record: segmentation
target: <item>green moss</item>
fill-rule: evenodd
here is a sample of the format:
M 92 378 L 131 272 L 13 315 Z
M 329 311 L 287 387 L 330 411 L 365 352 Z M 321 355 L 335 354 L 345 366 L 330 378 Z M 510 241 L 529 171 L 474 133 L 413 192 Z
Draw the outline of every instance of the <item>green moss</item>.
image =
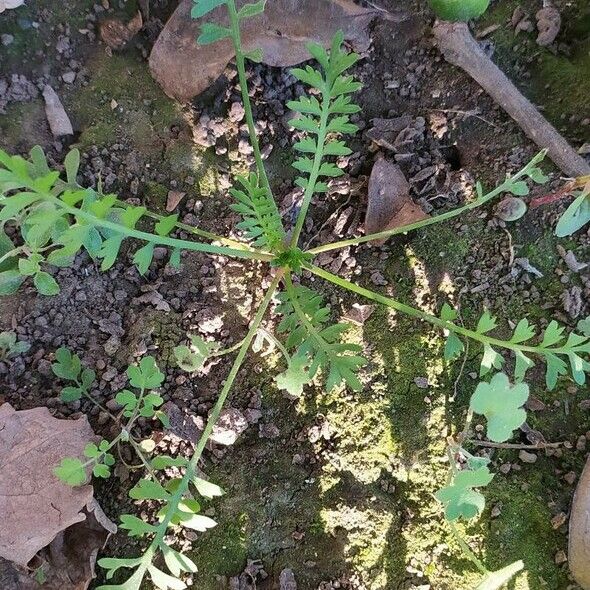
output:
M 202 590 L 217 589 L 216 576 L 234 576 L 242 570 L 246 563 L 248 556 L 247 534 L 251 527 L 250 518 L 246 512 L 241 514 L 232 514 L 231 519 L 224 519 L 218 522 L 217 526 L 207 533 L 207 538 L 202 540 L 196 553 L 190 556 L 195 559 L 200 569 L 196 577 L 198 587 Z
M 149 206 L 151 210 L 161 211 L 165 210 L 169 188 L 159 183 L 151 181 L 145 184 L 144 189 L 144 200 Z
M 128 140 L 142 152 L 151 157 L 162 155 L 162 141 L 168 138 L 171 125 L 183 125 L 180 107 L 163 93 L 152 78 L 146 63 L 133 51 L 117 53 L 110 57 L 103 52 L 98 52 L 89 60 L 88 67 L 90 74 L 89 84 L 68 95 L 65 99 L 68 110 L 77 127 L 83 131 L 80 140 L 82 147 L 94 142 L 111 143 L 117 140 Z
M 489 505 L 498 505 L 501 509 L 501 516 L 489 522 L 489 532 L 485 540 L 486 565 L 491 568 L 499 568 L 507 564 L 507 557 L 511 555 L 523 560 L 527 571 L 519 577 L 514 590 L 535 590 L 539 588 L 566 588 L 568 584 L 567 569 L 554 563 L 554 555 L 564 546 L 565 538 L 563 534 L 554 530 L 551 524 L 552 515 L 548 507 L 552 495 L 557 499 L 561 484 L 554 475 L 551 465 L 543 461 L 531 466 L 525 466 L 525 472 L 522 476 L 507 478 L 497 475 L 487 491 Z

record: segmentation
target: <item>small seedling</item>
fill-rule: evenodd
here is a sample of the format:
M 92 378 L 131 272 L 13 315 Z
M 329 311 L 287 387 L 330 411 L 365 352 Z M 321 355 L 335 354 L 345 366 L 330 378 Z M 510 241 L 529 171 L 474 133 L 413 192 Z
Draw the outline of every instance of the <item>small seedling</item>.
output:
M 5 331 L 0 333 L 0 360 L 21 354 L 28 351 L 30 348 L 30 343 L 23 341 L 17 341 L 17 337 L 15 333 Z
M 139 590 L 147 576 L 161 590 L 183 590 L 183 574 L 196 572 L 196 564 L 167 544 L 169 526 L 182 526 L 203 534 L 216 523 L 200 513 L 199 498 L 215 498 L 223 492 L 197 472 L 197 466 L 250 347 L 260 351 L 265 344 L 280 351 L 284 364 L 274 379 L 278 387 L 299 396 L 312 382 L 329 390 L 340 386 L 359 391 L 363 386 L 362 368 L 366 363 L 360 346 L 347 342 L 348 323 L 332 323 L 332 312 L 320 293 L 300 283 L 303 270 L 349 292 L 436 327 L 445 335 L 444 358 L 450 363 L 465 353 L 465 341 L 472 341 L 481 353 L 480 384 L 474 387 L 463 432 L 448 438 L 449 481 L 437 495 L 453 532 L 455 520 L 476 518 L 485 506 L 484 487 L 494 478 L 487 461 L 470 453 L 468 435 L 475 414 L 484 416 L 491 441 L 506 441 L 526 418 L 524 404 L 528 396 L 527 371 L 540 361 L 544 363 L 547 389 L 553 389 L 561 378 L 583 385 L 590 370 L 590 319 L 581 321 L 577 330 L 569 333 L 554 320 L 541 333 L 524 318 L 517 321 L 508 340 L 496 335 L 502 323 L 486 311 L 471 328 L 458 321 L 458 311 L 445 301 L 436 316 L 340 277 L 313 264 L 318 254 L 387 238 L 453 219 L 503 196 L 526 197 L 530 184 L 547 181 L 539 166 L 544 152 L 488 193 L 477 182 L 475 199 L 457 209 L 408 225 L 357 238 L 304 248 L 300 238 L 314 196 L 327 192 L 329 180 L 344 174 L 333 159 L 351 154 L 342 137 L 358 130 L 350 118 L 361 110 L 351 98 L 362 86 L 346 73 L 360 58 L 343 50 L 343 34 L 335 35 L 329 51 L 312 42 L 307 48 L 320 67 L 293 68 L 292 74 L 313 90 L 287 106 L 298 115 L 290 122 L 297 136 L 294 147 L 298 155 L 293 165 L 300 174 L 295 183 L 303 189 L 303 200 L 292 228 L 281 218 L 262 159 L 248 92 L 245 60 L 260 61 L 261 51 L 243 51 L 240 34 L 241 22 L 264 11 L 265 0 L 237 7 L 234 0 L 195 0 L 192 17 L 203 18 L 218 6 L 228 9 L 229 26 L 203 23 L 199 43 L 205 44 L 227 39 L 234 45 L 239 83 L 255 162 L 254 171 L 236 179 L 233 208 L 240 216 L 240 241 L 180 224 L 176 215 L 162 216 L 76 183 L 79 155 L 75 149 L 65 158 L 66 180 L 49 168 L 41 148 L 33 148 L 30 160 L 0 152 L 0 225 L 10 224 L 21 233 L 19 245 L 5 243 L 0 263 L 10 262 L 9 268 L 0 268 L 0 293 L 14 293 L 25 283 L 32 283 L 41 294 L 53 295 L 60 290 L 50 270 L 56 266 L 68 266 L 79 252 L 85 251 L 107 271 L 115 263 L 124 240 L 134 244 L 133 262 L 142 275 L 150 268 L 155 246 L 168 248 L 171 266 L 179 266 L 182 252 L 190 251 L 256 261 L 271 273 L 270 285 L 251 319 L 246 336 L 226 351 L 192 334 L 173 351 L 179 367 L 192 373 L 200 370 L 208 357 L 238 353 L 190 459 L 149 454 L 135 427 L 140 417 L 168 425 L 158 390 L 165 377 L 150 356 L 127 369 L 128 386 L 114 396 L 122 411 L 113 417 L 120 430 L 114 439 L 89 443 L 82 458 L 65 458 L 54 472 L 70 486 L 85 483 L 91 472 L 98 477 L 109 477 L 118 444 L 130 445 L 148 474 L 129 491 L 132 499 L 158 505 L 154 521 L 128 514 L 121 516 L 121 526 L 130 536 L 145 538 L 143 553 L 137 557 L 99 559 L 108 580 L 128 569 L 126 582 L 101 586 L 101 590 Z M 59 348 L 52 371 L 66 383 L 61 398 L 69 403 L 84 398 L 98 404 L 91 393 L 95 376 L 74 353 Z M 479 590 L 497 590 L 523 568 L 522 561 L 490 573 L 459 535 L 458 544 L 484 575 Z M 277 301 L 278 328 L 276 336 L 260 326 L 273 299 Z M 484 9 L 487 2 L 451 2 L 445 4 L 471 8 L 469 14 Z M 173 237 L 180 228 L 202 241 Z M 506 366 L 509 358 L 514 360 L 512 372 Z M 164 562 L 169 574 L 155 566 Z M 579 201 L 577 212 L 587 201 Z

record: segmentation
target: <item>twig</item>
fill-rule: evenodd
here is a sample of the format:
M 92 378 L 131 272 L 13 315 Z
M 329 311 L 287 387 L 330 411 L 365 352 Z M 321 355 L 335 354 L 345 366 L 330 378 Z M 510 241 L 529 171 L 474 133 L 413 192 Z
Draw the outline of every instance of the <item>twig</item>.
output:
M 480 441 L 472 439 L 467 442 L 482 447 L 504 449 L 514 449 L 537 450 L 548 448 L 556 448 L 562 446 L 565 442 L 541 442 L 533 445 L 513 443 L 496 443 L 489 441 Z
M 467 24 L 438 21 L 432 29 L 439 48 L 446 60 L 464 70 L 516 121 L 526 135 L 541 147 L 546 148 L 549 156 L 558 167 L 568 176 L 575 177 L 590 174 L 590 165 L 568 143 L 562 136 L 541 114 L 538 110 L 516 87 L 485 53 L 471 34 Z
M 499 129 L 499 126 L 483 117 L 478 113 L 477 109 L 473 109 L 469 111 L 460 110 L 456 109 L 440 109 L 436 108 L 438 109 L 433 109 L 434 111 L 446 113 L 452 113 L 464 115 L 467 117 L 474 117 L 479 119 L 485 123 L 489 125 L 495 129 Z

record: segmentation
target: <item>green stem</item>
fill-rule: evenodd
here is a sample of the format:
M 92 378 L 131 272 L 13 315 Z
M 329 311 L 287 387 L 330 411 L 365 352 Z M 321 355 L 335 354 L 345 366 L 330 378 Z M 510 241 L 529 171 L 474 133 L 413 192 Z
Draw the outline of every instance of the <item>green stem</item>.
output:
M 217 401 L 211 411 L 207 423 L 194 451 L 180 484 L 168 502 L 166 516 L 157 526 L 155 536 L 146 552 L 142 557 L 142 562 L 134 575 L 139 577 L 137 571 L 141 571 L 143 576 L 152 561 L 166 534 L 169 525 L 172 518 L 177 511 L 179 503 L 188 489 L 189 484 L 195 476 L 196 468 L 215 425 L 239 371 L 245 359 L 248 350 L 262 321 L 263 317 L 282 278 L 284 271 L 279 270 L 261 303 L 238 353 Z
M 122 226 L 119 224 L 97 217 L 78 208 L 74 207 L 68 205 L 58 198 L 51 195 L 44 194 L 44 198 L 53 202 L 65 211 L 78 218 L 86 220 L 93 225 L 105 228 L 132 238 L 155 244 L 185 250 L 197 251 L 211 254 L 258 260 L 261 261 L 271 261 L 274 256 L 257 251 L 241 250 L 197 242 L 194 242 L 161 236 Z
M 344 240 L 324 245 L 308 250 L 307 253 L 315 255 L 324 252 L 336 249 L 340 249 L 351 246 L 359 245 L 366 242 L 385 239 L 395 235 L 402 234 L 424 227 L 445 221 L 461 215 L 466 212 L 479 207 L 483 205 L 500 194 L 506 191 L 508 187 L 527 173 L 532 166 L 537 163 L 543 152 L 540 153 L 526 166 L 511 177 L 507 178 L 503 183 L 487 194 L 464 206 L 445 213 L 410 224 L 353 239 Z
M 319 132 L 317 138 L 317 150 L 314 157 L 313 165 L 304 194 L 302 203 L 293 232 L 291 240 L 291 248 L 296 247 L 307 215 L 319 176 L 319 173 L 324 156 L 325 144 L 327 133 L 328 120 L 330 112 L 329 108 L 331 99 L 329 91 L 327 87 L 323 92 L 322 109 L 320 119 Z
M 325 353 L 328 358 L 333 359 L 333 353 L 330 347 L 326 343 L 326 342 L 320 335 L 307 316 L 299 303 L 290 275 L 285 275 L 285 286 L 291 302 L 296 313 L 307 331 L 316 342 L 321 350 Z
M 449 521 L 448 523 L 452 532 L 466 557 L 479 569 L 482 574 L 487 575 L 490 573 L 478 557 L 475 554 L 467 544 L 465 540 L 461 536 L 458 531 L 456 527 L 453 523 Z
M 305 264 L 305 268 L 314 274 L 348 290 L 412 317 L 426 321 L 444 330 L 448 330 L 463 336 L 491 346 L 524 352 L 539 354 L 570 354 L 575 348 L 560 347 L 556 348 L 544 348 L 536 346 L 529 346 L 506 341 L 470 330 L 417 309 L 386 296 L 376 293 L 313 265 Z
M 7 252 L 2 256 L 0 258 L 0 264 L 6 260 L 13 257 L 18 254 L 24 250 L 24 246 L 19 246 Z
M 234 0 L 227 0 L 227 6 L 229 15 L 230 27 L 232 31 L 232 39 L 236 56 L 236 65 L 246 120 L 259 178 L 261 179 L 263 187 L 267 189 L 272 196 L 272 193 L 260 150 L 259 142 L 256 132 L 253 114 L 248 89 L 245 66 L 245 57 L 242 48 L 240 26 L 238 14 Z
M 257 251 L 246 243 L 209 232 L 201 229 L 178 221 L 174 226 L 186 232 L 206 238 L 213 241 L 217 241 L 227 246 L 250 251 Z M 165 216 L 147 210 L 145 216 L 159 221 L 165 218 Z M 117 200 L 117 204 L 124 206 L 128 206 L 128 204 L 123 201 Z

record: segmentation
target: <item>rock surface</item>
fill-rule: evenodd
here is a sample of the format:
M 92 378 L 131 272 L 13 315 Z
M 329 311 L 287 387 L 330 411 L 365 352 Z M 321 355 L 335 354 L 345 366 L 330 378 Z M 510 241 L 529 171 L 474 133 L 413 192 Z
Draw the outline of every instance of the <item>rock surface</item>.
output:
M 584 590 L 590 590 L 590 457 L 581 476 L 574 498 L 570 517 L 569 530 L 569 567 L 576 580 Z
M 362 51 L 368 47 L 370 40 L 367 28 L 376 12 L 359 6 L 348 0 L 275 0 L 268 3 L 265 11 L 262 15 L 246 19 L 242 26 L 242 43 L 245 51 L 261 48 L 264 54 L 263 62 L 271 66 L 280 67 L 292 66 L 310 58 L 304 44 L 312 40 L 328 46 L 334 33 L 340 29 L 357 50 Z M 191 20 L 192 0 L 182 0 L 156 42 L 150 56 L 150 70 L 167 95 L 185 102 L 202 92 L 221 75 L 234 54 L 232 43 L 228 38 L 210 45 L 200 46 L 195 42 L 204 19 Z M 220 7 L 204 17 L 207 21 L 211 21 L 228 26 L 225 7 Z M 238 5 L 244 4 L 244 0 L 239 0 Z

